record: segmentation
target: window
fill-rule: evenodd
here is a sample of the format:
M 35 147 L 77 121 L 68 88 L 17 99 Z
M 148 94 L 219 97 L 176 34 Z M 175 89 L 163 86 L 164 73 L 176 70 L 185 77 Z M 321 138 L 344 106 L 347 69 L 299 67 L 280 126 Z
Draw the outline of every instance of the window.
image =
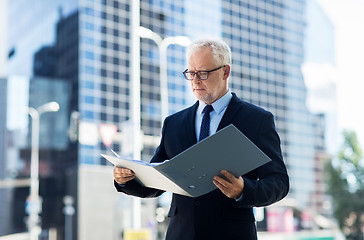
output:
M 91 81 L 85 81 L 84 84 L 85 88 L 92 89 L 94 89 L 94 83 Z
M 90 120 L 94 120 L 94 112 L 90 111 L 83 111 L 81 115 L 82 115 L 82 118 Z
M 106 121 L 107 119 L 107 115 L 105 113 L 101 113 L 100 116 L 101 120 Z
M 94 97 L 92 96 L 85 96 L 84 99 L 85 102 L 89 104 L 94 104 Z
M 107 106 L 107 100 L 105 98 L 101 98 L 101 105 L 103 106 Z
M 92 60 L 94 60 L 94 53 L 89 51 L 87 51 L 84 53 L 86 58 Z
M 105 69 L 101 69 L 100 74 L 102 75 L 100 76 L 106 77 L 107 75 L 107 71 Z
M 85 8 L 85 11 L 86 15 L 94 16 L 94 9 L 89 8 Z
M 90 66 L 85 66 L 83 69 L 85 73 L 90 74 L 94 74 L 94 68 Z
M 113 115 L 113 121 L 116 123 L 120 122 L 119 121 L 119 116 L 117 115 Z
M 119 72 L 113 72 L 113 78 L 115 79 L 119 79 Z

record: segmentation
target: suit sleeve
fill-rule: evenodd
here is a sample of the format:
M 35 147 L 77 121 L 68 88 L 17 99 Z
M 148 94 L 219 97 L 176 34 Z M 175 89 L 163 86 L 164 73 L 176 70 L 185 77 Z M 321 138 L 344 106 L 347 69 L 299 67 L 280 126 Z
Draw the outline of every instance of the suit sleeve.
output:
M 256 169 L 251 176 L 243 176 L 244 184 L 243 196 L 237 203 L 239 207 L 255 207 L 266 206 L 278 201 L 285 197 L 288 193 L 289 189 L 289 180 L 286 168 L 284 163 L 280 146 L 280 140 L 275 128 L 274 120 L 272 113 L 267 113 L 259 128 L 257 145 L 272 161 Z
M 137 197 L 146 198 L 157 197 L 164 193 L 164 191 L 152 188 L 145 187 L 135 180 L 128 181 L 124 186 L 120 186 L 116 181 L 114 181 L 114 185 L 118 192 L 122 192 L 128 195 L 137 196 Z M 164 148 L 164 138 L 165 126 L 166 120 L 163 125 L 162 132 L 162 136 L 160 144 L 156 150 L 155 154 L 152 159 L 151 162 L 162 162 L 167 159 Z

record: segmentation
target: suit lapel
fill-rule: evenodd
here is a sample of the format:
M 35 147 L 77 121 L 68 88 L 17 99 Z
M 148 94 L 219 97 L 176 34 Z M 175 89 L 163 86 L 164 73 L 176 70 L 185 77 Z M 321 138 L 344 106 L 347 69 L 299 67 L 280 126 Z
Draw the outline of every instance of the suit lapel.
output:
M 188 140 L 191 144 L 191 146 L 197 143 L 196 133 L 195 126 L 195 121 L 196 111 L 199 104 L 199 103 L 197 100 L 196 103 L 188 109 L 187 114 L 187 129 L 184 130 L 188 133 L 189 133 L 188 138 Z
M 217 131 L 229 125 L 232 121 L 234 117 L 239 110 L 241 105 L 240 106 L 241 101 L 236 95 L 235 93 L 232 93 L 232 98 L 230 102 L 218 127 Z M 187 127 L 186 131 L 188 132 L 188 140 L 191 144 L 191 146 L 197 142 L 195 126 L 195 121 L 196 111 L 199 104 L 198 100 L 196 103 L 188 109 L 187 114 Z
M 222 118 L 218 127 L 217 131 L 220 130 L 225 127 L 232 123 L 232 121 L 236 114 L 239 110 L 241 105 L 240 106 L 241 101 L 236 95 L 235 93 L 232 93 L 232 98 L 224 114 L 223 118 Z

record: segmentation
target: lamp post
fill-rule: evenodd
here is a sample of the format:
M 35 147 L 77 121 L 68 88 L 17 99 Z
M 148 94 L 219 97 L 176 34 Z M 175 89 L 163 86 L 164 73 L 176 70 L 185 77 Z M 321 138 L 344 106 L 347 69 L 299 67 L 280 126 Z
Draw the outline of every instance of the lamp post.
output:
M 131 50 L 130 54 L 131 58 L 130 73 L 131 77 L 131 93 L 130 91 L 131 99 L 131 104 L 130 109 L 133 133 L 132 137 L 133 151 L 133 159 L 141 159 L 141 143 L 142 141 L 141 136 L 140 117 L 141 113 L 140 104 L 140 40 L 137 32 L 138 26 L 140 26 L 140 0 L 135 0 L 131 2 L 131 44 Z M 133 197 L 132 202 L 132 226 L 136 229 L 141 229 L 141 199 Z
M 39 129 L 40 117 L 43 113 L 48 112 L 57 112 L 59 109 L 59 104 L 56 102 L 49 102 L 35 109 L 31 107 L 27 108 L 27 111 L 30 116 L 32 120 L 32 126 L 31 149 L 30 177 L 31 181 L 30 188 L 29 210 L 29 214 L 28 227 L 30 235 L 30 240 L 38 240 L 38 237 L 41 231 L 41 229 L 39 225 L 40 221 L 39 214 L 41 211 L 41 203 L 39 195 Z
M 160 60 L 160 83 L 161 105 L 161 119 L 163 124 L 164 118 L 168 116 L 169 111 L 168 102 L 168 85 L 167 64 L 168 60 L 167 59 L 167 50 L 170 45 L 178 45 L 186 47 L 192 42 L 188 37 L 184 36 L 177 36 L 167 37 L 163 39 L 160 35 L 156 33 L 145 27 L 139 26 L 138 31 L 138 35 L 142 38 L 146 38 L 154 41 L 158 47 Z
M 72 218 L 75 212 L 75 208 L 73 206 L 74 202 L 74 198 L 72 196 L 66 195 L 63 199 L 64 205 L 63 212 L 65 215 L 65 240 L 72 240 L 73 238 Z
M 162 104 L 161 109 L 162 114 L 161 115 L 162 121 L 168 114 L 168 96 L 167 73 L 167 57 L 166 52 L 169 45 L 174 44 L 186 45 L 191 41 L 185 37 L 172 37 L 163 39 L 157 34 L 146 28 L 140 26 L 140 0 L 131 1 L 131 52 L 130 51 L 131 59 L 131 85 L 130 83 L 131 91 L 131 117 L 133 133 L 132 139 L 133 147 L 133 159 L 141 159 L 142 139 L 142 134 L 140 126 L 141 109 L 140 108 L 140 38 L 149 38 L 157 43 L 160 53 L 160 59 L 161 91 L 161 100 Z M 139 229 L 141 226 L 141 202 L 140 198 L 133 198 L 132 203 L 132 224 L 135 229 Z

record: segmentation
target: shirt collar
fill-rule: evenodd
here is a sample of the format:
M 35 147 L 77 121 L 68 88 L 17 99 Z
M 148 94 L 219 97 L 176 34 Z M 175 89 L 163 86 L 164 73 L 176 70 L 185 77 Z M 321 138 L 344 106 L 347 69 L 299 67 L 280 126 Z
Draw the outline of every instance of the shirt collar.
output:
M 217 100 L 213 103 L 212 104 L 213 107 L 215 112 L 219 115 L 228 105 L 232 97 L 232 95 L 230 89 L 229 89 L 226 94 L 219 99 Z M 198 113 L 201 114 L 204 108 L 207 104 L 204 102 L 200 100 L 199 99 Z

